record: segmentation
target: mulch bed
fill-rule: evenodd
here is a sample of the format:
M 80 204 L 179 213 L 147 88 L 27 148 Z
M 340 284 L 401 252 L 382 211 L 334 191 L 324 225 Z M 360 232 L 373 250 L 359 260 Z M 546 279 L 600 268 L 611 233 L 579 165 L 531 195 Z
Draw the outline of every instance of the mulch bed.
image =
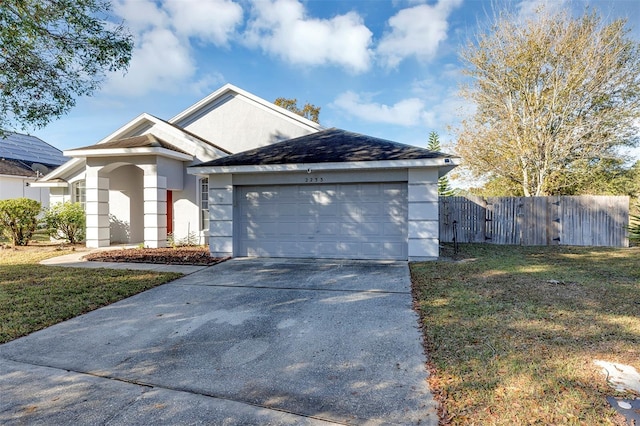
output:
M 211 257 L 207 247 L 178 247 L 174 248 L 134 248 L 107 250 L 91 253 L 83 258 L 90 261 L 117 262 L 147 263 L 162 264 L 195 265 L 213 265 L 228 259 L 228 257 Z

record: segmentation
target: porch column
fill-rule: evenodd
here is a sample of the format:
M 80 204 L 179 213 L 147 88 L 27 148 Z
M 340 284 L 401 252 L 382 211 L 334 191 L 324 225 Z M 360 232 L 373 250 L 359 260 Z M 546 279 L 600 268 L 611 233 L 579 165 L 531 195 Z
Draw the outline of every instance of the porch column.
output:
M 109 201 L 109 179 L 99 176 L 100 167 L 87 167 L 85 180 L 86 188 L 86 247 L 90 248 L 107 247 L 110 245 Z
M 209 246 L 211 256 L 216 257 L 224 257 L 233 255 L 233 195 L 232 174 L 226 174 L 224 175 L 212 174 L 209 177 Z
M 144 243 L 145 247 L 155 248 L 167 246 L 167 206 L 166 202 L 167 186 L 167 177 L 156 175 L 155 170 L 150 170 L 144 169 Z
M 439 232 L 438 177 L 438 168 L 431 169 L 409 169 L 408 174 L 408 261 L 436 260 L 439 256 Z

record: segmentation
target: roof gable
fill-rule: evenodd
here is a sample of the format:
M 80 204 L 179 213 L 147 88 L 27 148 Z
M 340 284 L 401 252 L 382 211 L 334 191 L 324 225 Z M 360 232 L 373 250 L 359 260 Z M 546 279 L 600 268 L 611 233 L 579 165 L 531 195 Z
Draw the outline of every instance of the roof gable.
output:
M 239 95 L 257 104 L 275 114 L 279 114 L 312 130 L 317 131 L 322 127 L 319 124 L 276 105 L 237 87 L 228 83 L 198 102 L 178 114 L 167 121 L 180 127 L 186 127 L 209 110 L 224 103 L 231 97 Z

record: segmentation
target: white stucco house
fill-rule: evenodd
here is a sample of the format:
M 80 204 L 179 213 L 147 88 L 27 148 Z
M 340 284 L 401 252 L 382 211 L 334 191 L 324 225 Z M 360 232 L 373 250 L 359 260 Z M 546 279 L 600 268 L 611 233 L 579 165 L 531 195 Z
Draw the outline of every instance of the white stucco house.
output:
M 27 198 L 33 199 L 41 203 L 45 208 L 49 204 L 49 192 L 48 188 L 37 187 L 33 186 L 37 179 L 53 170 L 68 160 L 59 149 L 34 136 L 11 132 L 0 138 L 0 199 Z
M 445 154 L 337 129 L 327 129 L 232 85 L 229 83 L 168 121 L 144 113 L 96 144 L 63 152 L 71 160 L 41 179 L 37 185 L 50 187 L 52 202 L 69 200 L 85 203 L 87 215 L 87 247 L 102 247 L 117 243 L 142 243 L 149 247 L 165 247 L 169 233 L 178 241 L 194 235 L 200 243 L 207 243 L 213 256 L 244 256 L 414 260 L 436 258 L 438 254 L 438 212 L 437 179 L 454 167 L 456 158 Z

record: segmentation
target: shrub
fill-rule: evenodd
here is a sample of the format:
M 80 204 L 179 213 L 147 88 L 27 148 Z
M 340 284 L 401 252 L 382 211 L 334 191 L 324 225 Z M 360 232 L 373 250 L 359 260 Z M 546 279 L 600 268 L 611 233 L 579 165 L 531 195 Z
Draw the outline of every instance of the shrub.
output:
M 640 242 L 640 215 L 630 215 L 630 224 L 628 228 L 629 234 L 629 239 L 632 241 L 636 242 Z
M 72 244 L 78 243 L 84 239 L 85 235 L 86 218 L 85 213 L 80 203 L 65 202 L 55 204 L 46 210 L 44 218 L 45 225 L 48 231 L 50 236 L 59 239 L 63 239 Z
M 14 199 L 0 200 L 0 229 L 3 235 L 10 240 L 13 245 L 23 246 L 27 245 L 38 225 L 38 216 L 42 209 L 41 203 L 35 200 L 27 198 L 18 198 Z

